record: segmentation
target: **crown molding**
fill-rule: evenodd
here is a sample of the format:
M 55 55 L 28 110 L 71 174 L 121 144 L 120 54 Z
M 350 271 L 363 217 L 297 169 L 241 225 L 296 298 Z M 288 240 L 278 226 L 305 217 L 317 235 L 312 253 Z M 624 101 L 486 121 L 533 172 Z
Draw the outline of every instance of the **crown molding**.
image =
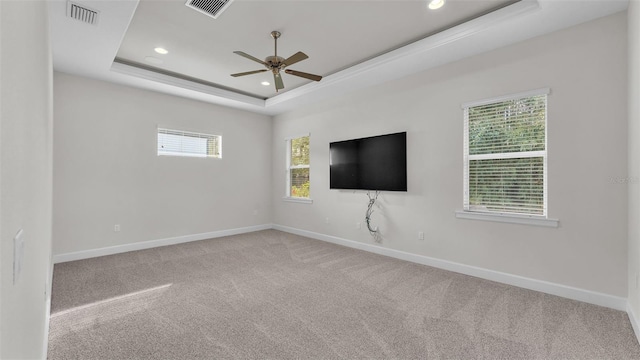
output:
M 123 75 L 137 78 L 143 80 L 149 81 L 151 86 L 161 84 L 166 85 L 167 92 L 170 92 L 171 88 L 177 88 L 191 92 L 195 92 L 205 96 L 208 95 L 214 98 L 210 99 L 220 98 L 221 104 L 257 112 L 264 112 L 265 104 L 265 100 L 212 86 L 146 69 L 114 61 L 110 69 L 113 72 Z
M 432 50 L 480 33 L 505 21 L 540 9 L 539 3 L 535 0 L 523 0 L 480 17 L 448 29 L 386 53 L 323 78 L 322 82 L 311 83 L 275 96 L 266 100 L 266 107 L 272 107 L 318 91 L 325 88 L 332 88 L 344 82 L 372 72 L 382 67 L 397 68 L 404 59 L 411 59 L 414 63 L 417 59 L 426 60 Z M 381 83 L 396 77 L 392 74 L 377 79 L 376 83 Z M 418 71 L 429 68 L 426 66 Z
M 265 100 L 204 84 L 138 67 L 114 61 L 110 71 L 152 82 L 165 89 L 155 89 L 163 92 L 172 93 L 171 88 L 200 93 L 203 100 L 256 112 L 273 115 L 290 110 L 300 105 L 325 98 L 330 94 L 336 95 L 336 89 L 342 89 L 341 92 L 352 91 L 398 78 L 398 71 L 387 71 L 381 74 L 378 70 L 382 68 L 395 69 L 404 67 L 402 62 L 408 60 L 425 64 L 422 68 L 408 67 L 414 72 L 430 68 L 428 58 L 434 50 L 480 33 L 505 21 L 539 10 L 540 6 L 536 0 L 523 0 L 503 8 L 438 33 L 325 77 L 321 82 L 314 82 L 285 92 Z M 375 82 L 359 79 L 369 76 L 375 77 Z
M 629 1 L 621 0 L 596 1 L 522 0 L 500 9 L 430 36 L 325 77 L 319 82 L 314 82 L 279 94 L 266 100 L 237 92 L 115 61 L 115 57 L 128 25 L 140 0 L 103 1 L 96 0 L 101 6 L 104 16 L 100 28 L 85 30 L 73 22 L 64 21 L 64 0 L 48 0 L 52 37 L 54 70 L 206 102 L 268 115 L 276 115 L 290 111 L 305 105 L 332 98 L 397 79 L 446 64 L 618 12 L 626 10 Z

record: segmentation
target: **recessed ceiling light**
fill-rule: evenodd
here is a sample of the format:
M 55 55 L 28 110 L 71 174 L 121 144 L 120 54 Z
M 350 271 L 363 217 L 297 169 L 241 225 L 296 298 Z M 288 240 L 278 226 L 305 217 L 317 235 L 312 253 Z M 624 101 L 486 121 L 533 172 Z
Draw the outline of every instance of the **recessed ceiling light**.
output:
M 145 60 L 150 63 L 157 64 L 162 64 L 163 62 L 164 61 L 160 59 L 155 57 L 150 56 L 146 56 L 148 57 L 145 57 Z
M 267 86 L 271 84 L 267 81 L 262 81 L 261 84 L 265 86 Z
M 168 54 L 168 50 L 165 49 L 161 47 L 156 47 L 154 50 L 156 53 L 163 54 L 163 55 Z
M 429 9 L 434 10 L 441 8 L 444 4 L 445 2 L 445 0 L 431 0 L 428 6 Z

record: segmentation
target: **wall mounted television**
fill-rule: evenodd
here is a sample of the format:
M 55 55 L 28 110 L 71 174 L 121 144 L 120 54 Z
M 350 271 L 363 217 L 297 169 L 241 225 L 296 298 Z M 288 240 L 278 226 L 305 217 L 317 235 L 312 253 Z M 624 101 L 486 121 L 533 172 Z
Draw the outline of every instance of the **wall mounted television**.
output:
M 330 143 L 330 189 L 368 190 L 385 191 L 407 191 L 406 132 L 396 133 Z

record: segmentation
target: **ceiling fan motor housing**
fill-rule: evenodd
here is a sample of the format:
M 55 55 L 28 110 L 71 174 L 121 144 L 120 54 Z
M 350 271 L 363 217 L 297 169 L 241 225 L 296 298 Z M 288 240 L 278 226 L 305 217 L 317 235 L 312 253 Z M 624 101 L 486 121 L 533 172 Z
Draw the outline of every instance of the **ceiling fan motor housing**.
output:
M 274 74 L 279 72 L 281 70 L 286 66 L 284 63 L 285 59 L 279 56 L 269 56 L 265 58 L 265 61 L 268 65 Z

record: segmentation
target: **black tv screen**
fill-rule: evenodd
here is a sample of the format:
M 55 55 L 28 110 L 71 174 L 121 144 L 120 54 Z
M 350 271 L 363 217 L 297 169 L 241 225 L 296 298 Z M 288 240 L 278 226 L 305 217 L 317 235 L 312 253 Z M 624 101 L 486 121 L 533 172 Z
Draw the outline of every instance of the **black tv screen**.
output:
M 345 189 L 389 191 L 407 191 L 406 139 L 406 132 L 397 133 L 330 143 L 330 189 Z

